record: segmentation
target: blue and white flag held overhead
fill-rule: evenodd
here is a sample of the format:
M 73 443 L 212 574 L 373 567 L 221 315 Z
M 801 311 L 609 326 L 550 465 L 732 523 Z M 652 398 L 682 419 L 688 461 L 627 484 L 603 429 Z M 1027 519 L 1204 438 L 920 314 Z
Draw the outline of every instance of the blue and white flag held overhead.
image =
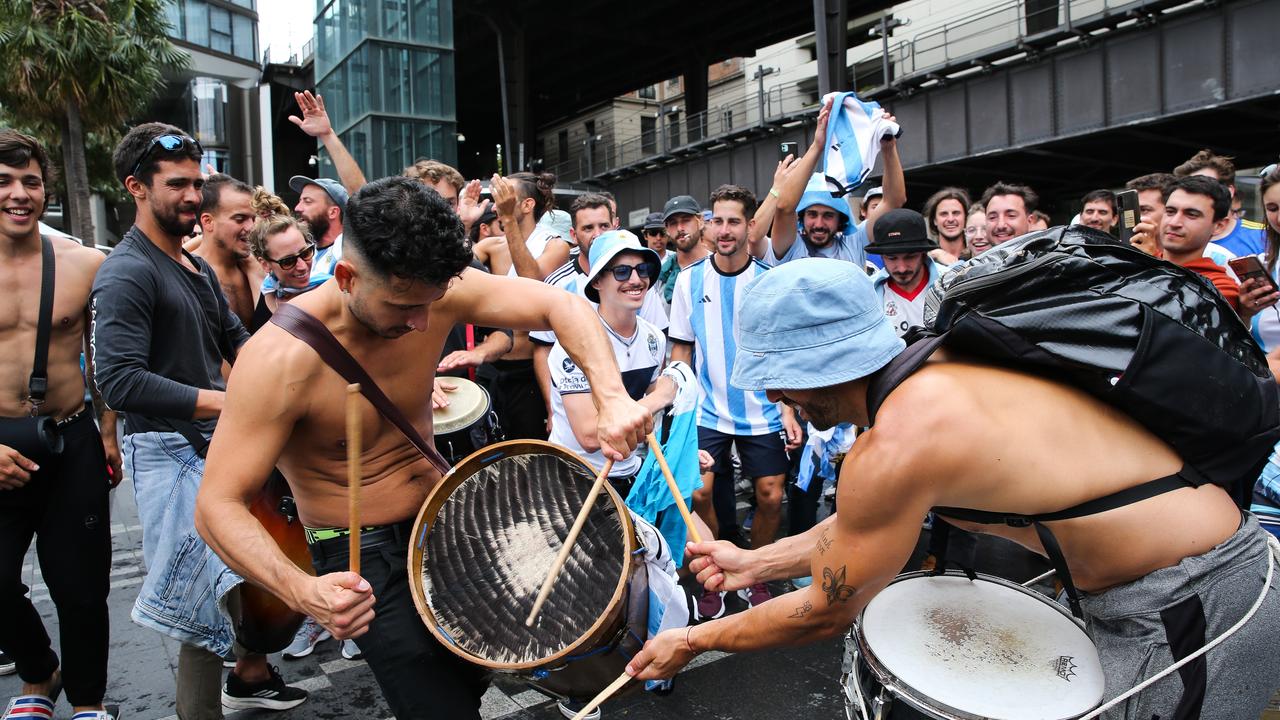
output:
M 886 111 L 877 103 L 861 101 L 854 92 L 830 93 L 823 98 L 823 104 L 834 98 L 827 133 L 827 145 L 823 161 L 823 175 L 829 188 L 835 197 L 848 194 L 862 184 L 873 169 L 880 150 L 880 139 L 887 135 L 898 137 L 902 131 L 898 123 L 888 120 Z

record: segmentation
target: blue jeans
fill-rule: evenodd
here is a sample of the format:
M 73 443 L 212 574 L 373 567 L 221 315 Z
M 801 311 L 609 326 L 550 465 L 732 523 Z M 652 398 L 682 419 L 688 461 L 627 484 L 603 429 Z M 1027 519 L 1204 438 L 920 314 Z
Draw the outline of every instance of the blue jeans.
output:
M 194 527 L 194 503 L 203 478 L 204 461 L 178 433 L 149 432 L 126 435 L 122 447 L 125 474 L 132 479 L 143 535 L 143 545 L 147 574 L 132 612 L 132 619 L 142 626 L 154 629 L 183 643 L 202 647 L 221 657 L 230 652 L 234 639 L 234 628 L 226 610 L 226 595 L 242 582 L 203 541 Z

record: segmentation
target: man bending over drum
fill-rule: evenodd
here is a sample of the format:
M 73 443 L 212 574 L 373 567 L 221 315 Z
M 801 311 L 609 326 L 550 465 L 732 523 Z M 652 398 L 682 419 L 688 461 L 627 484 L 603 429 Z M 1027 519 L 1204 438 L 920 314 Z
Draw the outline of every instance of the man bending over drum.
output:
M 1125 415 L 1076 389 L 1023 373 L 962 359 L 944 349 L 890 393 L 876 413 L 874 427 L 858 439 L 843 466 L 836 515 L 805 533 L 750 552 L 724 542 L 690 545 L 691 567 L 710 588 L 740 589 L 759 582 L 812 574 L 814 585 L 746 612 L 655 637 L 631 662 L 627 671 L 640 679 L 669 678 L 703 650 L 744 651 L 812 642 L 842 634 L 906 562 L 918 537 L 920 516 L 938 506 L 1027 514 L 1057 511 L 1179 472 L 1183 462 L 1165 443 Z M 1056 537 L 1076 586 L 1083 592 L 1082 610 L 1106 675 L 1106 698 L 1115 697 L 1171 664 L 1199 648 L 1236 624 L 1265 592 L 1260 610 L 1223 644 L 1140 693 L 1108 718 L 1257 718 L 1280 681 L 1280 655 L 1274 651 L 1280 632 L 1280 591 L 1262 588 L 1268 571 L 1268 544 L 1254 517 L 1243 514 L 1223 487 L 1207 484 L 1197 488 L 1187 486 L 1105 512 L 1043 523 Z M 732 379 L 738 387 L 767 390 L 769 399 L 793 404 L 821 429 L 844 421 L 868 426 L 868 378 L 898 355 L 904 347 L 880 312 L 871 284 L 860 269 L 837 261 L 815 259 L 792 262 L 763 275 L 748 290 L 741 309 L 740 342 Z M 947 517 L 962 529 L 996 533 L 1044 553 L 1035 528 L 974 524 Z M 983 434 L 960 438 L 950 429 L 961 426 L 984 427 Z
M 345 380 L 312 349 L 276 324 L 269 324 L 243 346 L 229 382 L 225 407 L 212 443 L 196 513 L 197 527 L 209 544 L 237 573 L 275 593 L 292 608 L 312 616 L 338 638 L 357 637 L 392 711 L 399 717 L 420 716 L 426 707 L 440 717 L 476 719 L 485 682 L 480 670 L 461 661 L 431 638 L 413 606 L 406 574 L 407 530 L 441 473 L 384 417 L 362 399 L 362 574 L 349 573 L 344 422 Z M 591 381 L 603 452 L 620 461 L 652 427 L 649 411 L 628 398 L 602 327 L 586 302 L 538 282 L 486 275 L 467 268 L 471 253 L 459 218 L 437 193 L 411 178 L 386 178 L 365 186 L 349 200 L 344 221 L 345 252 L 330 281 L 289 304 L 320 321 L 367 372 L 422 436 L 431 440 L 431 391 L 435 365 L 448 330 L 457 322 L 528 330 L 553 329 Z M 311 577 L 288 560 L 247 509 L 276 465 L 288 477 L 320 577 Z

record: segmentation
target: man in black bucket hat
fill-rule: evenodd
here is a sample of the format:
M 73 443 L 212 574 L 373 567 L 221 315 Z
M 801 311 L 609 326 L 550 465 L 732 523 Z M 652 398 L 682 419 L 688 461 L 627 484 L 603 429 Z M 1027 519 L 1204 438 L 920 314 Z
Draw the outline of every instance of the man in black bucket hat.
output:
M 866 253 L 882 255 L 884 267 L 873 276 L 873 285 L 882 302 L 885 315 L 900 337 L 912 326 L 923 326 L 924 290 L 947 268 L 932 260 L 927 254 L 940 246 L 928 236 L 926 221 L 920 213 L 906 209 L 894 209 L 884 214 L 872 229 L 873 238 L 866 248 Z

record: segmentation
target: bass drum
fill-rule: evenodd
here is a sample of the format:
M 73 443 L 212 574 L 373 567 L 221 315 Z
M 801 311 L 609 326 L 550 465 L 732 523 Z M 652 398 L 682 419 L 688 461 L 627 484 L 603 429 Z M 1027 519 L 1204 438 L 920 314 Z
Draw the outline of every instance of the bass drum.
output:
M 935 576 L 924 573 L 909 573 L 898 577 L 869 603 L 847 638 L 841 687 L 849 720 L 1066 720 L 1082 716 L 1102 703 L 1104 680 L 1096 647 L 1065 608 L 1044 596 L 1007 581 L 982 574 L 973 582 L 960 573 Z
M 638 538 L 622 499 L 606 484 L 594 505 L 566 563 L 532 628 L 524 622 L 595 478 L 594 470 L 576 454 L 548 442 L 524 440 L 499 443 L 469 455 L 444 477 L 425 502 L 414 524 L 408 572 L 414 600 L 426 626 L 452 653 L 490 670 L 520 676 L 534 687 L 556 697 L 581 701 L 591 699 L 622 673 L 628 660 L 642 647 L 648 620 L 648 581 Z

